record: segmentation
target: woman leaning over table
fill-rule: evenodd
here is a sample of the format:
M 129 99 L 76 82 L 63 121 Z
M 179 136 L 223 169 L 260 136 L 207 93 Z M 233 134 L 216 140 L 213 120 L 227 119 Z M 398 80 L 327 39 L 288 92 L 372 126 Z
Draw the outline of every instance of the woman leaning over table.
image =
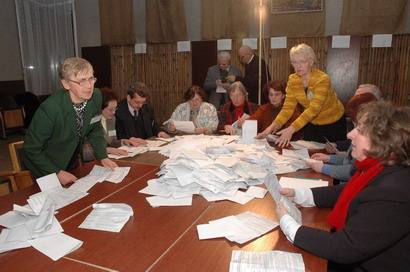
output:
M 329 232 L 300 225 L 288 215 L 280 204 L 277 210 L 281 228 L 288 239 L 295 245 L 311 253 L 330 261 L 329 268 L 338 271 L 408 271 L 410 264 L 410 125 L 410 107 L 397 107 L 388 102 L 380 101 L 369 103 L 363 106 L 357 116 L 358 124 L 348 135 L 352 142 L 352 155 L 356 160 L 357 171 L 346 184 L 337 186 L 308 189 L 281 189 L 281 194 L 293 198 L 294 202 L 304 207 L 314 206 L 333 209 L 328 218 L 328 222 L 333 229 Z
M 343 106 L 331 85 L 330 79 L 328 75 L 322 71 L 313 67 L 315 60 L 315 53 L 311 47 L 302 43 L 291 48 L 290 53 L 290 58 L 292 66 L 294 67 L 295 73 L 290 75 L 287 84 L 285 101 L 281 111 L 269 127 L 257 136 L 264 139 L 269 133 L 275 133 L 281 135 L 276 142 L 279 146 L 283 147 L 289 144 L 293 134 L 303 128 L 304 139 L 312 141 L 325 142 L 323 136 L 332 141 L 341 140 L 345 139 L 346 125 Z M 278 130 L 289 120 L 296 109 L 298 104 L 305 108 L 298 118 L 288 127 L 279 131 Z
M 247 118 L 257 110 L 258 105 L 248 101 L 248 94 L 244 86 L 241 82 L 237 81 L 230 85 L 228 92 L 229 97 L 230 101 L 220 107 L 220 112 L 218 129 L 223 131 L 228 134 L 232 135 L 236 134 L 236 129 L 232 125 L 234 122 L 242 120 Z
M 176 127 L 172 121 L 192 121 L 195 126 L 195 134 L 211 134 L 215 132 L 217 128 L 218 123 L 218 119 L 217 112 L 215 108 L 212 104 L 205 102 L 206 98 L 205 93 L 202 88 L 196 85 L 192 85 L 184 94 L 184 98 L 185 102 L 178 105 L 172 114 L 167 126 L 169 132 L 176 132 Z

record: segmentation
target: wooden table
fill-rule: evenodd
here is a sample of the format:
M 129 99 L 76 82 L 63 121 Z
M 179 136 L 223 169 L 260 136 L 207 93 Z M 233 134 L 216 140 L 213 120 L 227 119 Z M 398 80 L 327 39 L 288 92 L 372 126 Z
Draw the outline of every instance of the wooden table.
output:
M 145 199 L 146 195 L 137 192 L 146 186 L 148 180 L 154 178 L 164 157 L 154 152 L 138 155 L 129 161 L 117 161 L 122 166 L 131 166 L 130 173 L 123 182 L 116 184 L 105 182 L 95 185 L 84 198 L 60 210 L 57 216 L 66 234 L 83 241 L 82 247 L 55 262 L 32 248 L 22 249 L 0 254 L 0 270 L 27 271 L 192 271 L 228 271 L 232 250 L 236 249 L 260 251 L 265 250 L 281 250 L 302 253 L 307 271 L 327 271 L 327 261 L 312 255 L 292 245 L 278 228 L 243 245 L 232 243 L 223 238 L 199 241 L 195 225 L 206 223 L 211 220 L 248 211 L 257 213 L 276 221 L 274 202 L 269 194 L 263 199 L 255 199 L 243 205 L 228 201 L 208 202 L 200 196 L 194 196 L 192 206 L 184 207 L 164 207 L 152 208 Z M 119 233 L 90 230 L 77 228 L 91 211 L 91 205 L 98 202 L 117 203 L 126 203 L 134 209 L 134 215 Z M 329 209 L 302 208 L 303 224 L 323 229 L 329 229 L 326 220 Z M 0 214 L 10 210 L 13 203 L 24 204 L 27 197 L 39 190 L 34 186 L 0 198 Z M 299 171 L 285 176 L 326 177 L 309 171 Z M 94 164 L 90 162 L 75 172 L 78 177 L 88 173 Z

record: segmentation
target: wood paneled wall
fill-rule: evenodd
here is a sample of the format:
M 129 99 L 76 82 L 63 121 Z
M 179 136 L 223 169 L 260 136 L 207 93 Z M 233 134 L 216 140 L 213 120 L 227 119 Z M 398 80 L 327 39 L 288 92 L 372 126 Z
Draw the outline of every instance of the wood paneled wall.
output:
M 192 56 L 190 52 L 177 52 L 175 44 L 147 44 L 147 54 L 134 54 L 134 46 L 117 46 L 111 47 L 112 78 L 112 88 L 121 98 L 125 97 L 128 86 L 135 81 L 145 82 L 151 91 L 151 103 L 154 107 L 159 122 L 167 120 L 177 105 L 183 101 L 183 93 L 191 85 L 192 79 L 191 70 Z M 372 83 L 377 85 L 387 94 L 386 96 L 397 104 L 407 104 L 410 87 L 410 35 L 394 35 L 392 48 L 371 48 L 371 37 L 362 37 L 360 43 L 359 83 Z M 270 49 L 270 39 L 264 39 L 264 58 L 268 64 L 273 79 L 287 80 L 289 74 L 293 72 L 289 59 L 289 49 L 296 44 L 303 42 L 311 46 L 315 51 L 317 58 L 316 67 L 326 71 L 328 44 L 328 37 L 309 37 L 307 38 L 288 38 L 286 49 Z M 241 40 L 232 40 L 232 64 L 243 70 L 243 66 L 239 61 L 237 51 L 241 45 Z
M 148 87 L 150 91 L 150 103 L 153 105 L 158 121 L 162 122 L 168 119 L 175 108 L 179 103 L 183 102 L 183 94 L 191 84 L 191 52 L 177 52 L 176 44 L 148 44 L 146 54 L 134 54 L 134 47 L 130 46 L 112 47 L 112 74 L 113 90 L 117 93 L 120 98 L 125 98 L 128 86 L 135 81 L 140 81 L 145 83 Z
M 402 105 L 409 103 L 410 85 L 410 37 L 409 33 L 404 35 L 393 35 L 392 47 L 384 48 L 371 48 L 372 36 L 363 37 L 361 40 L 360 56 L 359 71 L 359 83 L 371 83 L 377 85 L 381 90 L 386 98 L 394 102 L 395 104 Z

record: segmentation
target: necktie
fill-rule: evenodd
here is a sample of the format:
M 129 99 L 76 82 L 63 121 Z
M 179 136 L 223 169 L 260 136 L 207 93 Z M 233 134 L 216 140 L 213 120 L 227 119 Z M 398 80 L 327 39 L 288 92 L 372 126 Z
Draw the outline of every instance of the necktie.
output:
M 138 111 L 136 110 L 134 110 L 134 117 L 133 115 L 134 119 L 135 120 L 136 120 L 138 116 Z

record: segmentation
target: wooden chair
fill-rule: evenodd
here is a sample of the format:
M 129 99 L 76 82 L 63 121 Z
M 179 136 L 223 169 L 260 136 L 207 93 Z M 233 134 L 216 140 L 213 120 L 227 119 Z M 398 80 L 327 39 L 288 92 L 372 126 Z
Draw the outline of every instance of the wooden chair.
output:
M 6 130 L 11 129 L 24 128 L 25 124 L 24 125 L 25 114 L 24 107 L 14 107 L 16 108 L 8 109 L 0 109 L 1 135 L 4 138 L 6 138 Z
M 6 177 L 10 182 L 9 187 L 13 191 L 19 190 L 31 186 L 33 183 L 33 179 L 31 175 L 30 171 L 25 169 L 21 162 L 21 154 L 24 141 L 19 141 L 17 142 L 13 142 L 8 145 L 9 151 L 12 167 L 12 171 L 4 171 L 0 172 L 0 177 Z

